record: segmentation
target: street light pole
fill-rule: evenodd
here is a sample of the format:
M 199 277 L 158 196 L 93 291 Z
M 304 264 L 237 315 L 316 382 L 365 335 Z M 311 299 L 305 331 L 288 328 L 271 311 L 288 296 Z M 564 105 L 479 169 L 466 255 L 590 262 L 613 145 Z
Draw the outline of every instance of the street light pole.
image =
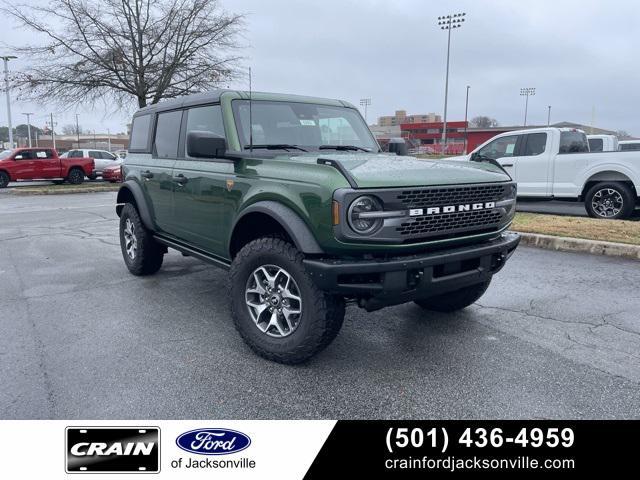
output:
M 13 148 L 13 134 L 11 118 L 10 92 L 9 85 L 9 77 L 8 64 L 9 60 L 15 59 L 18 57 L 8 55 L 10 56 L 1 56 L 4 63 L 4 76 L 6 97 L 7 109 L 7 113 L 8 131 L 10 148 Z
M 459 28 L 465 20 L 466 13 L 457 13 L 455 14 L 438 17 L 438 26 L 440 26 L 441 30 L 447 30 L 448 35 L 447 44 L 447 52 L 445 86 L 445 98 L 444 105 L 443 128 L 442 136 L 443 154 L 446 149 L 447 137 L 447 117 L 448 95 L 449 70 L 450 58 L 451 31 L 455 28 Z
M 28 145 L 30 149 L 32 147 L 31 132 L 30 116 L 34 114 L 31 112 L 29 113 L 22 113 L 27 117 L 28 137 Z
M 371 104 L 371 98 L 362 98 L 364 99 L 360 99 L 360 105 L 363 106 L 364 106 L 364 114 L 365 122 L 368 123 L 367 118 L 368 106 L 372 105 Z
M 549 105 L 548 108 L 548 120 L 547 125 L 549 128 L 550 124 L 551 109 L 551 105 Z
M 531 96 L 535 95 L 535 87 L 528 87 L 526 88 L 521 88 L 520 95 L 526 97 L 525 104 L 524 121 L 524 126 L 528 125 L 527 124 L 527 120 L 528 100 L 529 96 Z
M 465 156 L 467 154 L 468 136 L 468 111 L 469 93 L 470 87 L 471 86 L 467 85 L 466 90 L 465 112 L 464 125 L 464 152 Z
M 77 144 L 78 144 L 76 148 L 80 149 L 80 135 L 79 122 L 78 117 L 79 119 L 79 114 L 76 113 L 75 115 L 76 119 L 76 126 L 77 140 Z

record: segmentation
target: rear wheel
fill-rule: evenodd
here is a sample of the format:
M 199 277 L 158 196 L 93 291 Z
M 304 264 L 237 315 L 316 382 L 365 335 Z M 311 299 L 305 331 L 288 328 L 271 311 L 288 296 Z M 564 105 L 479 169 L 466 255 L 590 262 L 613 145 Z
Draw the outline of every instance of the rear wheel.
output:
M 244 246 L 236 256 L 231 267 L 231 289 L 232 315 L 237 329 L 247 344 L 259 355 L 270 360 L 286 364 L 297 364 L 307 360 L 330 344 L 337 335 L 343 323 L 345 307 L 343 298 L 327 294 L 318 289 L 306 271 L 302 262 L 304 256 L 291 244 L 280 238 L 268 237 L 255 240 Z
M 75 185 L 80 184 L 84 182 L 84 178 L 85 176 L 83 171 L 79 168 L 72 168 L 69 172 L 67 179 L 68 182 Z
M 635 196 L 633 191 L 627 184 L 620 182 L 600 182 L 591 187 L 586 193 L 584 204 L 588 214 L 593 218 L 612 219 L 621 219 L 630 217 L 634 211 L 635 205 Z
M 0 188 L 5 188 L 7 187 L 10 180 L 9 176 L 6 172 L 0 171 Z
M 415 303 L 424 309 L 440 312 L 452 312 L 463 309 L 477 301 L 485 292 L 489 286 L 491 279 L 487 281 L 473 285 L 451 292 L 415 301 Z
M 164 247 L 156 242 L 153 238 L 151 232 L 146 228 L 142 222 L 138 212 L 134 205 L 128 203 L 123 208 L 120 217 L 120 241 L 122 254 L 126 265 L 129 271 L 133 274 L 139 276 L 154 274 L 161 268 L 165 251 Z

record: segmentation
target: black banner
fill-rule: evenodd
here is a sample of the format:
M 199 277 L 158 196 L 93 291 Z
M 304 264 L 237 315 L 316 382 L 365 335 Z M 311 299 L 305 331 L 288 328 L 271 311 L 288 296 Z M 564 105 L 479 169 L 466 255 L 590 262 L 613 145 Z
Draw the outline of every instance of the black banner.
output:
M 476 476 L 485 472 L 494 476 L 528 473 L 562 477 L 575 473 L 588 474 L 636 471 L 638 465 L 640 422 L 636 421 L 531 421 L 338 421 L 307 473 L 305 479 L 341 478 L 346 474 L 353 474 L 361 478 L 426 478 L 435 475 Z

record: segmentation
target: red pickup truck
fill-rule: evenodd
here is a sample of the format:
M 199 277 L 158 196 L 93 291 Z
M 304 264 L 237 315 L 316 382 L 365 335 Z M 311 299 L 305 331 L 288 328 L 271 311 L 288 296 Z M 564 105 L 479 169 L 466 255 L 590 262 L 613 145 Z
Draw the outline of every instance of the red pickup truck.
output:
M 95 169 L 94 160 L 90 158 L 60 158 L 56 150 L 49 148 L 19 148 L 0 151 L 0 188 L 6 187 L 10 181 L 50 179 L 61 181 L 67 181 L 72 184 L 79 184 L 83 182 L 85 177 L 92 176 Z

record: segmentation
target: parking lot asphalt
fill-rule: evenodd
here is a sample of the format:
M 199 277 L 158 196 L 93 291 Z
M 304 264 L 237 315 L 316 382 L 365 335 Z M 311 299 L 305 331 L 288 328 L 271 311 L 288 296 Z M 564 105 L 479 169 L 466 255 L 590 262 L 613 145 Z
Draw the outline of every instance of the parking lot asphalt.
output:
M 369 314 L 349 306 L 341 334 L 329 348 L 306 364 L 293 367 L 268 362 L 254 355 L 244 344 L 230 322 L 226 272 L 172 252 L 158 275 L 145 278 L 133 277 L 125 270 L 118 243 L 114 193 L 0 197 L 0 418 L 128 419 L 133 418 L 269 418 L 640 418 L 640 263 L 615 258 L 520 248 L 477 304 L 457 314 L 427 313 L 410 303 Z

